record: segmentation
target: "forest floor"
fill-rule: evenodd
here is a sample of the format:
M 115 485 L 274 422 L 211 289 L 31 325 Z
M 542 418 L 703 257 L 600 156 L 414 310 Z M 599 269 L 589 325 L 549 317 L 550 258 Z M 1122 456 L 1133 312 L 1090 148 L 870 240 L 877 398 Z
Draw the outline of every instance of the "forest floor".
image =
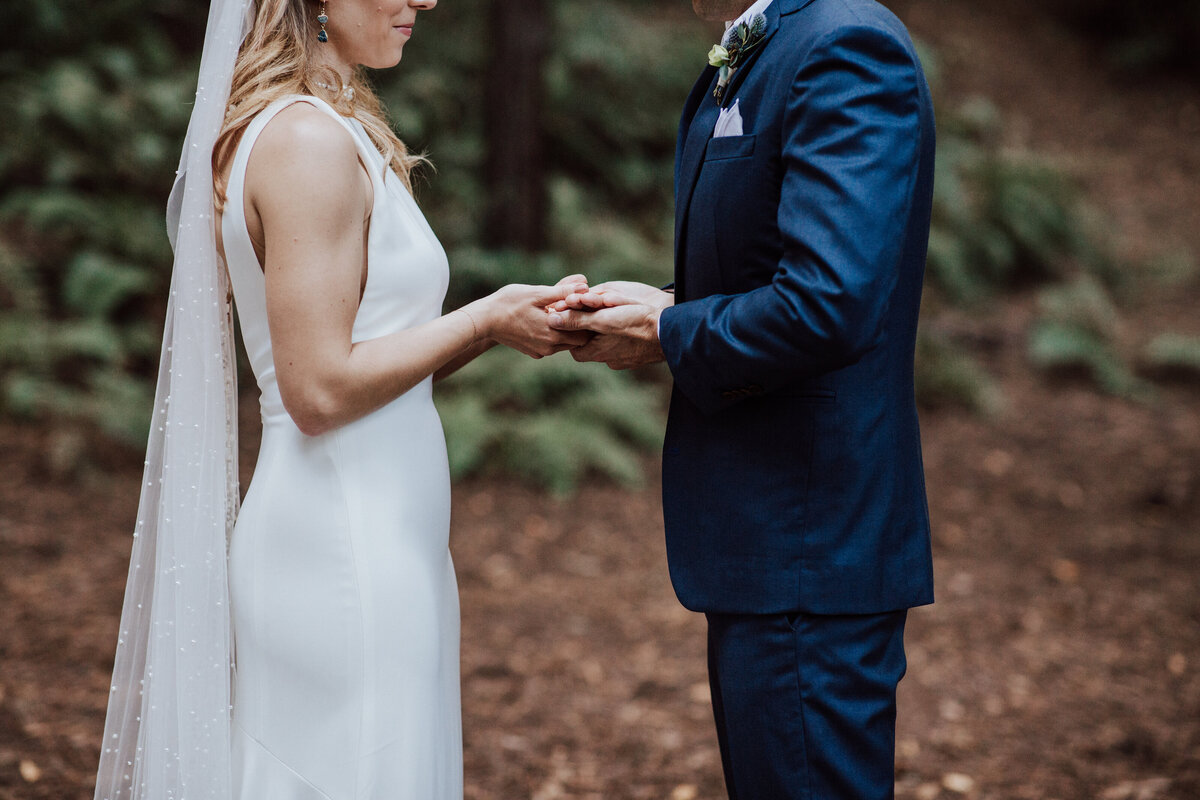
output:
M 1200 385 L 1166 385 L 1158 402 L 1144 404 L 1098 395 L 1080 383 L 1044 380 L 1027 367 L 1024 338 L 1034 304 L 1017 296 L 963 319 L 1004 391 L 1005 407 L 990 419 L 947 408 L 922 414 L 939 602 L 909 614 L 909 674 L 901 685 L 897 793 L 900 798 L 994 798 L 1138 800 L 1200 799 Z M 691 799 L 724 797 L 705 674 L 704 620 L 678 607 L 668 581 L 653 460 L 644 490 L 599 487 L 561 501 L 504 480 L 471 480 L 456 487 L 452 542 L 462 595 L 462 661 L 467 798 Z M 86 800 L 91 794 L 140 475 L 138 455 L 107 453 L 101 468 L 73 478 L 60 474 L 49 430 L 0 424 L 0 799 Z M 1178 243 L 1200 253 L 1200 104 L 1195 89 L 1158 81 L 1149 88 L 1111 79 L 1093 51 L 1048 22 L 1035 3 L 1011 0 L 1000 11 L 984 4 L 907 0 L 893 4 L 912 29 L 942 54 L 942 81 L 947 97 L 990 96 L 1007 121 L 1013 145 L 1059 156 L 1083 178 L 1096 202 L 1115 219 L 1123 253 L 1140 260 Z M 1200 285 L 1148 290 L 1127 299 L 1124 333 L 1130 348 L 1167 329 L 1200 335 Z M 244 442 L 250 473 L 253 432 Z

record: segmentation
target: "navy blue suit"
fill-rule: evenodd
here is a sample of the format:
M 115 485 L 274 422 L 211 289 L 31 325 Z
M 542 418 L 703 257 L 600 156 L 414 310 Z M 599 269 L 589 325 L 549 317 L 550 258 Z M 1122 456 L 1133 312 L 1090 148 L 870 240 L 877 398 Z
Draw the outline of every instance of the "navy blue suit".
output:
M 676 304 L 660 316 L 660 340 L 675 382 L 664 451 L 663 491 L 669 567 L 681 603 L 709 615 L 714 697 L 728 781 L 737 770 L 735 731 L 757 704 L 782 702 L 777 694 L 755 695 L 754 682 L 780 681 L 771 640 L 804 662 L 781 685 L 790 692 L 800 685 L 800 728 L 850 732 L 822 737 L 833 748 L 868 750 L 867 754 L 829 753 L 799 766 L 816 772 L 777 776 L 764 783 L 742 776 L 741 797 L 867 797 L 891 793 L 890 768 L 860 786 L 836 771 L 863 772 L 862 758 L 879 760 L 894 734 L 894 688 L 904 670 L 902 636 L 905 609 L 933 601 L 929 527 L 913 381 L 913 358 L 930 219 L 935 137 L 932 104 L 918 57 L 902 24 L 874 0 L 775 0 L 767 10 L 766 39 L 744 60 L 726 91 L 725 106 L 737 101 L 746 135 L 714 139 L 716 69 L 706 69 L 690 95 L 681 121 L 676 170 Z M 773 736 L 787 745 L 777 758 L 793 761 L 796 733 Z M 810 705 L 815 685 L 844 697 Z M 803 780 L 808 789 L 787 795 L 776 786 Z M 823 743 L 807 741 L 801 749 L 810 755 Z M 802 659 L 806 647 L 823 656 Z M 770 675 L 754 675 L 754 661 Z

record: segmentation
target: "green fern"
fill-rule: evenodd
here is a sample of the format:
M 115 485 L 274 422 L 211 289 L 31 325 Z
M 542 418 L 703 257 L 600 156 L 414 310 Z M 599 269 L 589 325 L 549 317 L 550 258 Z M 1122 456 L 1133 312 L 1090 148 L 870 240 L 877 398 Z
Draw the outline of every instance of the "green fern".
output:
M 1081 191 L 1066 173 L 1041 157 L 1011 153 L 1001 146 L 999 132 L 1002 127 L 997 110 L 985 101 L 977 99 L 941 116 L 928 266 L 931 285 L 957 302 L 971 303 L 1023 285 L 1058 281 L 1077 267 L 1113 283 L 1119 276 L 1102 230 L 1092 210 L 1083 201 Z
M 1155 373 L 1167 376 L 1182 376 L 1200 380 L 1200 336 L 1189 336 L 1171 333 L 1158 335 L 1145 349 L 1144 360 L 1147 367 Z
M 518 475 L 561 494 L 572 490 L 591 471 L 626 484 L 636 484 L 642 476 L 641 460 L 646 452 L 661 445 L 663 401 L 659 388 L 597 364 L 577 364 L 567 353 L 536 361 L 509 350 L 495 350 L 474 361 L 439 388 L 438 405 L 446 431 L 452 473 L 457 477 L 499 469 Z
M 967 349 L 946 336 L 923 329 L 919 332 L 916 354 L 915 378 L 918 403 L 925 407 L 957 406 L 985 414 L 997 413 L 1004 406 L 1003 396 L 996 382 L 975 359 Z
M 1029 348 L 1030 358 L 1037 367 L 1050 372 L 1081 372 L 1095 382 L 1106 393 L 1144 400 L 1152 395 L 1151 387 L 1136 376 L 1116 346 L 1119 323 L 1117 311 L 1108 295 L 1096 281 L 1084 278 L 1067 285 L 1052 287 L 1043 291 L 1039 297 L 1039 306 L 1043 314 L 1030 333 Z

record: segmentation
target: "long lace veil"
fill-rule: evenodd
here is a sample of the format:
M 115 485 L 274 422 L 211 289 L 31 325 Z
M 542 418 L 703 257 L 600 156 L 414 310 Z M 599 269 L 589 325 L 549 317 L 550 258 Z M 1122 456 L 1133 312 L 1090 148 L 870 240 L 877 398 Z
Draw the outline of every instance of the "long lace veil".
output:
M 212 0 L 193 111 L 167 213 L 168 232 L 175 254 L 158 381 L 95 794 L 96 800 L 231 800 L 230 733 L 232 650 L 227 574 L 227 538 L 237 511 L 236 436 L 236 391 L 227 279 L 216 253 L 211 155 L 224 119 L 237 52 L 253 17 L 253 0 Z

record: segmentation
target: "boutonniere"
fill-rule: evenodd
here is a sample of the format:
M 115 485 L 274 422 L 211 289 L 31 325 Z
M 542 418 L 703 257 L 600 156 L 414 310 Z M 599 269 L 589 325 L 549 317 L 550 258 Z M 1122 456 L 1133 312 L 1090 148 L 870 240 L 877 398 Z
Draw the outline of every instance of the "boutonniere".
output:
M 721 44 L 715 45 L 709 53 L 709 65 L 720 68 L 719 79 L 714 95 L 719 104 L 723 103 L 725 90 L 745 57 L 762 42 L 766 29 L 766 18 L 761 12 L 751 17 L 749 21 L 740 23 L 731 27 Z

